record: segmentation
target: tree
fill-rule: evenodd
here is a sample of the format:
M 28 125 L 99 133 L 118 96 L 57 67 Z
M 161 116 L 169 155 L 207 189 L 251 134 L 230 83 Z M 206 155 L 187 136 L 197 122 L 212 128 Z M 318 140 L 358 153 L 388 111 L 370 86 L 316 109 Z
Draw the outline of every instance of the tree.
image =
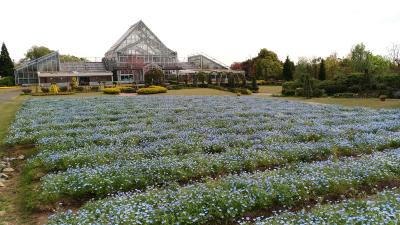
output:
M 164 80 L 164 74 L 162 70 L 155 68 L 153 68 L 151 69 L 145 73 L 145 84 L 148 85 L 162 85 Z
M 372 55 L 370 51 L 367 51 L 365 45 L 362 43 L 355 45 L 352 49 L 350 54 L 351 64 L 354 72 L 360 72 L 366 74 L 368 74 L 370 69 L 371 64 L 370 63 L 371 55 Z
M 372 55 L 372 53 L 369 60 L 370 62 L 370 68 L 371 74 L 381 75 L 382 74 L 389 72 L 392 64 L 391 60 L 388 59 L 380 55 Z
M 290 60 L 288 56 L 287 57 L 283 65 L 283 69 L 282 76 L 284 80 L 288 81 L 293 80 L 293 75 L 295 68 L 294 63 L 291 61 Z
M 241 63 L 237 62 L 234 62 L 230 67 L 231 70 L 242 70 L 242 66 Z
M 308 73 L 303 76 L 303 84 L 304 96 L 309 99 L 310 98 L 312 97 L 312 92 L 313 92 L 312 88 L 313 84 L 312 83 L 312 79 L 310 75 L 310 73 L 309 75 Z
M 326 74 L 325 61 L 326 60 L 322 59 L 320 64 L 318 77 L 320 81 L 321 80 L 326 80 Z
M 394 64 L 398 67 L 400 67 L 400 44 L 397 44 L 393 43 L 391 47 L 389 49 L 389 57 L 391 60 L 393 64 Z
M 337 75 L 338 75 L 340 67 L 340 61 L 337 57 L 337 53 L 334 53 L 332 54 L 326 58 L 325 62 L 326 74 L 326 78 L 328 79 L 332 79 Z
M 12 77 L 14 74 L 14 64 L 10 57 L 6 46 L 5 43 L 3 43 L 1 48 L 0 59 L 0 76 L 8 77 Z
M 71 55 L 60 55 L 60 61 L 63 62 L 86 62 L 89 61 L 85 58 L 82 58 Z
M 261 49 L 258 55 L 254 61 L 253 66 L 255 70 L 257 78 L 264 79 L 266 80 L 272 78 L 278 78 L 282 73 L 282 63 L 279 59 L 276 53 L 275 53 L 264 48 L 262 49 Z
M 51 53 L 55 51 L 49 49 L 49 48 L 42 46 L 32 46 L 27 52 L 25 55 L 25 58 L 28 60 L 32 60 L 37 59 L 41 57 Z

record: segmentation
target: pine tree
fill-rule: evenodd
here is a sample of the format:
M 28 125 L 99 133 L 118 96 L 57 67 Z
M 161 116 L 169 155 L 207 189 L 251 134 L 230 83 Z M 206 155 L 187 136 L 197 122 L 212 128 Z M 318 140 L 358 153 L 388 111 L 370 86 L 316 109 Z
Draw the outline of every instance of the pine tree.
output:
M 322 59 L 320 64 L 319 73 L 319 77 L 318 75 L 319 80 L 326 80 L 326 72 L 325 63 L 324 59 Z
M 290 61 L 289 57 L 287 57 L 283 65 L 283 79 L 288 81 L 293 79 L 294 65 L 294 63 Z
M 0 59 L 0 76 L 13 76 L 14 72 L 14 64 L 10 57 L 7 49 L 5 43 L 3 43 L 1 48 Z

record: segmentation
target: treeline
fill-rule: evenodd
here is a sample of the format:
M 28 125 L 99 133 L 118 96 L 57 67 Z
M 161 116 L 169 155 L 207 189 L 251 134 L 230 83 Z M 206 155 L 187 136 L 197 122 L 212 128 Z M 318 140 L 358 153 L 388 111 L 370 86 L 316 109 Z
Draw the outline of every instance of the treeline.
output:
M 265 83 L 273 84 L 276 83 L 283 83 L 283 95 L 314 97 L 325 95 L 354 96 L 368 96 L 373 97 L 381 95 L 386 95 L 389 97 L 400 98 L 400 44 L 394 44 L 390 47 L 387 56 L 376 55 L 369 51 L 363 43 L 354 46 L 346 57 L 340 59 L 335 53 L 325 58 L 300 58 L 296 64 L 287 57 L 284 62 L 280 61 L 275 53 L 266 49 L 262 49 L 257 57 L 245 61 L 240 63 L 233 63 L 231 68 L 236 70 L 241 69 L 245 71 L 248 79 L 255 78 L 258 80 L 265 80 Z

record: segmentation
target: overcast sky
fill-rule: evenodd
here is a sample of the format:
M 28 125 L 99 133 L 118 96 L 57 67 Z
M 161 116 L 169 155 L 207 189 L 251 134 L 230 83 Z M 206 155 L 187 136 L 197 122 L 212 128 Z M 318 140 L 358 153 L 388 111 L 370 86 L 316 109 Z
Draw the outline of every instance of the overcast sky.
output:
M 393 43 L 400 43 L 400 0 L 278 0 L 140 0 L 56 0 L 0 0 L 0 42 L 5 42 L 12 58 L 18 60 L 23 57 L 27 49 L 34 45 L 44 45 L 63 54 L 70 54 L 82 57 L 103 57 L 105 53 L 130 26 L 141 19 L 169 48 L 178 52 L 179 59 L 196 52 L 203 52 L 227 64 L 237 61 L 242 61 L 257 54 L 262 47 L 275 51 L 282 60 L 288 55 L 295 60 L 300 56 L 312 57 L 317 56 L 325 57 L 336 51 L 340 57 L 346 55 L 354 44 L 364 42 L 368 49 L 378 54 L 386 55 L 388 47 Z

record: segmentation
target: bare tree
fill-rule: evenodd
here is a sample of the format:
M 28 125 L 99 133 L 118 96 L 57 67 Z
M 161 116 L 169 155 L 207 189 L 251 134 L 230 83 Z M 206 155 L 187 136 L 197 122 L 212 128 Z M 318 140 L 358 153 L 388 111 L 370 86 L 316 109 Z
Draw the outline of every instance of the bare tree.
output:
M 400 66 L 400 44 L 397 44 L 393 43 L 391 47 L 389 49 L 389 56 L 393 63 L 397 65 L 399 68 Z

